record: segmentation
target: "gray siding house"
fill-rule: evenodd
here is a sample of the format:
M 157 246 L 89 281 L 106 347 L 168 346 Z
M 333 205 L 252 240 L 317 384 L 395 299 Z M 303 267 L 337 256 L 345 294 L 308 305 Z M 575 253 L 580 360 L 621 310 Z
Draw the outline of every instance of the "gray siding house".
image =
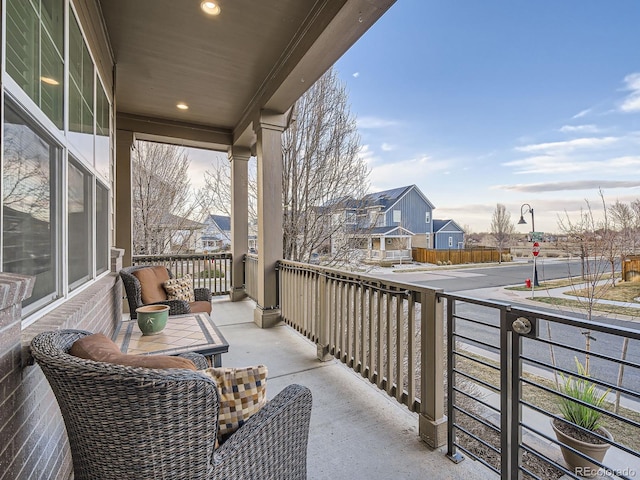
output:
M 365 195 L 360 201 L 351 198 L 339 200 L 344 204 L 341 214 L 350 216 L 354 222 L 348 222 L 343 230 L 332 237 L 332 251 L 337 249 L 339 245 L 348 242 L 366 252 L 366 259 L 381 263 L 386 263 L 411 259 L 411 248 L 416 247 L 441 249 L 460 248 L 464 241 L 464 231 L 452 220 L 433 220 L 434 206 L 415 184 Z
M 450 219 L 444 220 L 438 220 L 433 220 L 434 238 L 434 249 L 457 249 L 464 248 L 464 231 L 457 223 Z
M 432 233 L 432 212 L 435 207 L 420 190 L 416 185 L 412 185 L 374 193 L 366 195 L 362 200 L 362 204 L 369 210 L 371 219 L 372 214 L 378 213 L 383 219 L 377 221 L 375 226 L 399 226 L 410 231 L 415 235 Z
M 201 239 L 202 249 L 210 252 L 224 250 L 229 248 L 231 243 L 231 220 L 229 216 L 217 215 L 208 215 L 204 222 L 204 228 L 202 232 Z

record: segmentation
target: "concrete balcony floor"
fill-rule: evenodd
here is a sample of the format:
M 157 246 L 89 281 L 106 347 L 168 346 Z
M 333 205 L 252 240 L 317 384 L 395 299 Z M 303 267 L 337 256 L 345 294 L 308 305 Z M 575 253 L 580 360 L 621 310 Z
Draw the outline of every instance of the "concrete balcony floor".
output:
M 223 356 L 223 366 L 236 367 L 263 363 L 268 367 L 267 396 L 271 398 L 287 385 L 293 383 L 303 384 L 312 390 L 313 404 L 308 452 L 308 480 L 333 479 L 395 479 L 410 480 L 466 478 L 470 480 L 496 478 L 487 468 L 469 458 L 456 465 L 446 457 L 446 447 L 433 451 L 418 437 L 418 416 L 375 387 L 336 359 L 325 362 L 316 360 L 316 345 L 285 324 L 269 329 L 260 329 L 253 322 L 254 301 L 249 300 L 234 302 L 220 299 L 213 302 L 212 317 L 230 345 L 229 352 Z

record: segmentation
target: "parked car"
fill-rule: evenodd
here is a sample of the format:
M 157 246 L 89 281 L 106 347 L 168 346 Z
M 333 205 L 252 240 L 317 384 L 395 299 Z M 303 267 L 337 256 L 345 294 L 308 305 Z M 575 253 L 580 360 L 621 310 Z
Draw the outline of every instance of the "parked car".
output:
M 310 264 L 319 265 L 320 263 L 320 255 L 317 253 L 311 253 L 309 262 Z

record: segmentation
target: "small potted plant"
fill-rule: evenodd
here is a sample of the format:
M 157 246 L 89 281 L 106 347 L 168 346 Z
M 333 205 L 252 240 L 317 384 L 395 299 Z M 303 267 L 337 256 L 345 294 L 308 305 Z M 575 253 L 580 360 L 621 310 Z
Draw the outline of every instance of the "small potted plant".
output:
M 146 305 L 136 309 L 138 325 L 143 335 L 156 335 L 162 332 L 166 325 L 170 308 L 168 305 Z
M 559 407 L 563 420 L 555 418 L 551 421 L 552 426 L 558 440 L 563 443 L 581 452 L 601 464 L 611 444 L 589 432 L 594 432 L 603 437 L 613 441 L 613 437 L 601 424 L 602 413 L 586 404 L 601 408 L 605 403 L 609 390 L 603 392 L 598 389 L 596 384 L 588 380 L 589 374 L 585 367 L 576 359 L 578 377 L 560 375 L 562 382 L 559 386 L 559 392 L 571 398 L 558 397 Z M 588 460 L 583 458 L 561 445 L 561 449 L 565 462 L 574 473 L 586 477 L 594 477 L 598 472 L 600 467 Z M 569 399 L 581 400 L 584 404 Z

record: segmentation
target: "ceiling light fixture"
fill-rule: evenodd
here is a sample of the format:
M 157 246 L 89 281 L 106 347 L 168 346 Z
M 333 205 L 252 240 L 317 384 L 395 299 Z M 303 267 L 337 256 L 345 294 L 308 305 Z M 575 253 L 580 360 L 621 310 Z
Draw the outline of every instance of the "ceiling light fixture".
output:
M 201 8 L 206 14 L 214 16 L 219 15 L 221 11 L 220 7 L 216 2 L 204 0 L 201 4 Z
M 46 84 L 55 86 L 59 85 L 59 82 L 53 78 L 49 77 L 42 76 L 40 79 L 43 83 L 47 83 Z
M 176 106 L 178 109 L 185 110 L 189 109 L 189 106 L 187 104 L 180 102 L 182 103 L 178 103 Z

